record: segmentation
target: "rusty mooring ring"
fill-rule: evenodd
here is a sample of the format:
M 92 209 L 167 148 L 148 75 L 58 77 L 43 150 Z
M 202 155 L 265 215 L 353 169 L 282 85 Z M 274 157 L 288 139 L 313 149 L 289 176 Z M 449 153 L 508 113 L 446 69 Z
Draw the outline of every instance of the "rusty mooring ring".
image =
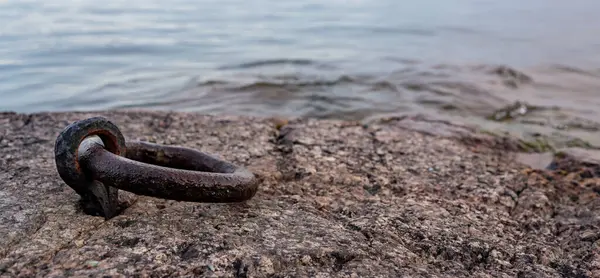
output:
M 118 189 L 141 195 L 180 201 L 221 203 L 230 202 L 241 202 L 252 198 L 258 190 L 258 183 L 253 173 L 246 169 L 206 153 L 185 147 L 163 145 L 140 141 L 132 141 L 126 142 L 118 127 L 103 117 L 95 117 L 70 124 L 58 136 L 55 147 L 55 158 L 58 172 L 63 181 L 77 192 L 91 213 L 103 215 L 107 219 L 116 216 L 118 203 Z

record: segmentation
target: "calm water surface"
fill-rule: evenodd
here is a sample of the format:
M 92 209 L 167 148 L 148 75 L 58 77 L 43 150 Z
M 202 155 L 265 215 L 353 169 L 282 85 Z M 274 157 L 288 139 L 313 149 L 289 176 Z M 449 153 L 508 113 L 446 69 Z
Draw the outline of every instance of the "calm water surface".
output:
M 600 144 L 598 136 L 600 117 L 600 0 L 557 1 L 539 0 L 462 0 L 458 1 L 346 0 L 315 1 L 231 0 L 209 1 L 176 0 L 168 2 L 152 0 L 106 1 L 6 1 L 0 1 L 0 109 L 24 112 L 126 108 L 166 109 L 231 114 L 297 116 L 328 118 L 361 119 L 384 114 L 421 114 L 454 117 L 490 128 L 526 133 L 578 138 Z M 498 110 L 517 101 L 537 107 L 509 122 L 499 122 L 486 119 Z

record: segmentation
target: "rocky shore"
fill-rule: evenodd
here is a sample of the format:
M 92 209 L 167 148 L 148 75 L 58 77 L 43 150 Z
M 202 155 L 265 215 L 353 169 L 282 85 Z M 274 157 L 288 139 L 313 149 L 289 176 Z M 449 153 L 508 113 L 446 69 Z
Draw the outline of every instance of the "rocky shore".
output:
M 545 169 L 537 169 L 516 161 L 519 144 L 510 140 L 477 133 L 468 127 L 416 117 L 392 118 L 365 123 L 302 119 L 289 121 L 232 116 L 211 116 L 186 113 L 135 111 L 105 111 L 90 113 L 0 114 L 0 277 L 301 277 L 600 277 L 600 190 L 598 161 L 593 158 L 580 159 L 568 152 L 549 157 L 553 162 Z M 120 190 L 124 211 L 110 220 L 84 214 L 78 204 L 79 196 L 60 179 L 55 169 L 53 148 L 57 134 L 72 121 L 102 115 L 117 124 L 127 139 L 185 146 L 212 153 L 253 171 L 261 181 L 258 193 L 249 201 L 236 204 L 186 203 L 134 195 Z

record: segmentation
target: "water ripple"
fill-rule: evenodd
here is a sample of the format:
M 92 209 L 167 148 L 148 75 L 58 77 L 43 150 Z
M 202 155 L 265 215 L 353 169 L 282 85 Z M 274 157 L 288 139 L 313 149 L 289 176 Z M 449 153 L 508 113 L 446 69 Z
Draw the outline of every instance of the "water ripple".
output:
M 456 2 L 427 0 L 419 2 L 389 0 L 373 1 L 302 1 L 242 0 L 210 1 L 175 0 L 168 3 L 156 0 L 64 1 L 11 0 L 0 3 L 0 109 L 23 112 L 139 107 L 220 113 L 352 118 L 370 117 L 374 114 L 435 114 L 512 130 L 518 125 L 539 133 L 569 132 L 582 137 L 596 138 L 593 122 L 600 122 L 598 90 L 600 86 L 600 57 L 597 53 L 600 38 L 590 26 L 600 26 L 600 1 L 585 0 L 577 3 L 554 1 L 488 1 L 468 0 Z M 539 109 L 518 117 L 515 122 L 491 122 L 487 116 L 515 103 L 527 103 L 533 107 L 559 107 L 555 109 Z

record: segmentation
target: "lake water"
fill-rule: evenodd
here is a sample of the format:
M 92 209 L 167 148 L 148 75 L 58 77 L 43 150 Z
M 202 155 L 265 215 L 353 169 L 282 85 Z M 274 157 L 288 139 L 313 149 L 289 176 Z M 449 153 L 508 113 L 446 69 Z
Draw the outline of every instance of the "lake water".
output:
M 424 114 L 453 118 L 495 129 L 531 135 L 542 134 L 559 138 L 578 138 L 599 145 L 600 93 L 600 1 L 590 0 L 559 1 L 475 0 L 448 1 L 356 0 L 303 1 L 243 0 L 175 0 L 170 2 L 153 0 L 105 1 L 20 1 L 0 0 L 0 109 L 23 112 L 141 108 L 268 116 L 303 116 L 324 118 L 363 119 L 384 114 Z M 500 122 L 488 118 L 502 108 L 516 102 L 528 104 L 514 111 L 527 112 L 510 121 Z

